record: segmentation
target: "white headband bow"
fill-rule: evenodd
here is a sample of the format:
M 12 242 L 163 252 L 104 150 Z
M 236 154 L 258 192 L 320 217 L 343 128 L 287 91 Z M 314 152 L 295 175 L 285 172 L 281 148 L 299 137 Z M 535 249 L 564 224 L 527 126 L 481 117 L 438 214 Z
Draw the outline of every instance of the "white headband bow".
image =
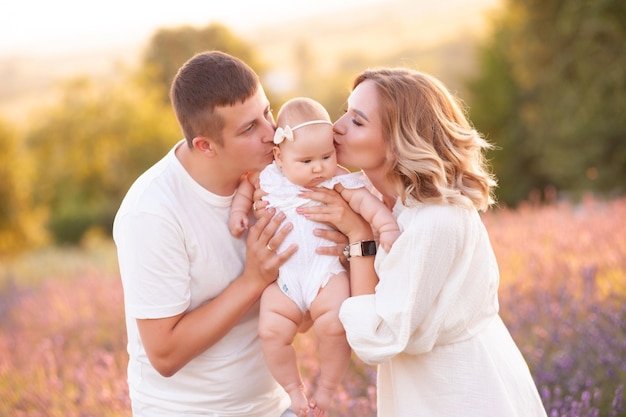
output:
M 316 124 L 328 124 L 332 125 L 332 123 L 328 121 L 324 120 L 314 120 L 299 124 L 293 127 L 293 128 L 288 125 L 287 124 L 284 128 L 280 127 L 276 129 L 274 137 L 273 142 L 277 145 L 281 143 L 285 140 L 292 141 L 294 140 L 293 131 L 305 126 Z

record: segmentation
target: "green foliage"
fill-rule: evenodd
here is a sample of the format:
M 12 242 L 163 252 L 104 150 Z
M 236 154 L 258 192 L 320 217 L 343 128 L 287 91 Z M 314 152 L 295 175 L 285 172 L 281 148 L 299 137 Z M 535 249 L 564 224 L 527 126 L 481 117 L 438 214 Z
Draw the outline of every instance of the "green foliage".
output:
M 626 4 L 615 0 L 547 1 L 508 0 L 492 37 L 481 53 L 482 74 L 471 83 L 472 118 L 478 129 L 500 148 L 490 155 L 500 181 L 499 200 L 512 205 L 528 197 L 531 191 L 553 186 L 562 192 L 575 194 L 588 189 L 609 193 L 623 193 L 626 174 L 626 118 L 622 115 L 626 104 L 626 51 L 622 45 L 625 37 Z M 219 49 L 244 59 L 263 77 L 269 74 L 250 46 L 218 23 L 201 28 L 187 26 L 157 31 L 148 45 L 139 71 L 112 85 L 100 85 L 86 78 L 67 81 L 60 101 L 32 117 L 23 141 L 2 124 L 0 132 L 0 253 L 41 243 L 49 230 L 57 242 L 77 242 L 84 238 L 85 232 L 94 228 L 108 233 L 114 215 L 125 192 L 137 176 L 163 156 L 181 134 L 167 99 L 170 83 L 180 65 L 199 51 Z M 324 72 L 327 63 L 307 40 L 296 42 L 293 52 L 297 64 L 295 88 L 279 95 L 267 88 L 265 92 L 276 110 L 285 99 L 298 95 L 308 95 L 324 104 L 334 120 L 342 114 L 353 76 L 368 66 L 407 65 L 437 74 L 454 88 L 454 70 L 431 66 L 447 54 L 470 48 L 465 44 L 451 44 L 438 51 L 413 49 L 387 52 L 387 56 L 365 56 L 359 51 L 341 54 L 330 72 Z
M 45 242 L 47 236 L 43 225 L 45 217 L 45 209 L 33 206 L 31 185 L 33 181 L 33 161 L 26 152 L 15 131 L 10 128 L 6 122 L 0 120 L 0 258 L 13 255 L 23 250 L 32 248 Z
M 265 69 L 256 57 L 253 49 L 247 43 L 236 36 L 226 27 L 220 24 L 212 24 L 205 27 L 197 28 L 190 26 L 183 26 L 175 28 L 158 30 L 152 37 L 145 52 L 142 64 L 143 70 L 148 82 L 161 89 L 163 101 L 169 103 L 169 90 L 171 83 L 179 68 L 195 54 L 208 50 L 220 50 L 226 52 L 243 60 L 260 74 Z
M 157 92 L 141 89 L 128 81 L 109 86 L 96 86 L 92 81 L 85 79 L 74 79 L 65 86 L 64 95 L 57 106 L 43 110 L 27 136 L 27 142 L 37 162 L 37 176 L 39 180 L 34 186 L 37 203 L 48 206 L 51 212 L 49 227 L 58 242 L 77 243 L 89 228 L 96 226 L 109 231 L 116 211 L 127 189 L 138 175 L 163 156 L 181 134 L 174 117 L 158 98 Z
M 625 190 L 623 180 L 626 176 L 626 63 L 626 3 L 620 0 L 507 0 L 502 14 L 497 21 L 494 35 L 481 52 L 482 74 L 469 85 L 472 96 L 472 117 L 478 129 L 485 133 L 501 150 L 493 153 L 495 171 L 500 180 L 500 200 L 512 205 L 525 199 L 532 190 L 542 190 L 547 186 L 554 186 L 558 191 L 576 196 L 587 190 L 610 194 L 622 194 Z
M 132 183 L 142 172 L 161 158 L 174 144 L 181 134 L 167 97 L 170 82 L 178 68 L 196 52 L 211 49 L 220 49 L 240 57 L 258 71 L 263 69 L 249 46 L 234 36 L 224 26 L 213 25 L 200 29 L 188 27 L 157 31 L 147 50 L 143 65 L 135 74 L 123 74 L 115 84 L 96 84 L 94 79 L 78 78 L 69 80 L 62 86 L 61 99 L 54 105 L 42 109 L 35 115 L 22 143 L 32 163 L 28 165 L 13 136 L 0 132 L 0 158 L 8 161 L 1 167 L 8 172 L 0 178 L 0 193 L 3 198 L 0 207 L 0 253 L 11 248 L 17 251 L 28 242 L 35 241 L 35 232 L 50 231 L 56 243 L 79 243 L 91 229 L 109 235 L 114 216 L 124 195 Z M 50 216 L 45 220 L 40 213 L 27 207 L 46 207 Z
M 480 131 L 486 135 L 488 140 L 496 144 L 497 148 L 489 154 L 494 171 L 499 179 L 498 200 L 502 202 L 513 203 L 523 199 L 534 189 L 542 189 L 548 184 L 542 176 L 527 174 L 536 173 L 537 158 L 530 147 L 526 145 L 527 140 L 526 128 L 517 117 L 517 110 L 522 100 L 512 75 L 511 64 L 507 61 L 505 52 L 510 42 L 510 35 L 504 27 L 491 41 L 490 47 L 482 50 L 482 76 L 471 83 L 470 88 L 473 92 L 471 118 Z

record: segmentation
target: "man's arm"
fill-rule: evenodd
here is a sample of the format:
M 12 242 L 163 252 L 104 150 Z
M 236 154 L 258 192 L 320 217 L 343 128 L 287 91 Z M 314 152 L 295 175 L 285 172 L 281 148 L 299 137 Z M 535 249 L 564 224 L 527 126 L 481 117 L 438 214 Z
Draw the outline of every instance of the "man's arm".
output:
M 137 323 L 140 335 L 149 359 L 155 369 L 162 375 L 168 377 L 173 375 L 191 360 L 220 340 L 234 327 L 249 309 L 259 298 L 264 289 L 277 278 L 279 268 L 298 248 L 294 244 L 281 253 L 271 252 L 266 247 L 278 247 L 292 228 L 291 222 L 286 224 L 278 230 L 285 217 L 283 213 L 278 213 L 273 217 L 274 210 L 266 210 L 255 225 L 250 228 L 246 242 L 246 262 L 243 273 L 238 277 L 220 294 L 209 302 L 190 312 L 162 319 L 138 319 Z

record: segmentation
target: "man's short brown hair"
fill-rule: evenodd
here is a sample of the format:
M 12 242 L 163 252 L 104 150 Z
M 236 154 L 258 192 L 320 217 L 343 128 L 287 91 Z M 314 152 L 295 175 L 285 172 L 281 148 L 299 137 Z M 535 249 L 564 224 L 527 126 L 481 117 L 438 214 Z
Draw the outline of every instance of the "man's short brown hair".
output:
M 173 81 L 170 92 L 170 97 L 177 119 L 188 144 L 191 148 L 194 137 L 209 136 L 221 144 L 221 133 L 223 126 L 223 120 L 215 111 L 215 107 L 230 106 L 243 102 L 255 94 L 259 85 L 259 77 L 248 65 L 238 58 L 219 51 L 206 51 L 195 55 L 180 68 Z

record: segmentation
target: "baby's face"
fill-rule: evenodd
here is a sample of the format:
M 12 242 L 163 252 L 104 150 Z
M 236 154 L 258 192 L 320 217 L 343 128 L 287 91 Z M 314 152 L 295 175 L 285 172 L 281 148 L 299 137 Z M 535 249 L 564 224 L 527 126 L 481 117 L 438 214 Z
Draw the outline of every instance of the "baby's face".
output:
M 292 142 L 286 140 L 281 143 L 275 154 L 276 161 L 286 178 L 296 185 L 305 186 L 316 186 L 322 182 L 333 177 L 337 169 L 336 153 L 334 146 L 332 125 L 322 124 L 304 126 L 294 132 L 294 141 Z

